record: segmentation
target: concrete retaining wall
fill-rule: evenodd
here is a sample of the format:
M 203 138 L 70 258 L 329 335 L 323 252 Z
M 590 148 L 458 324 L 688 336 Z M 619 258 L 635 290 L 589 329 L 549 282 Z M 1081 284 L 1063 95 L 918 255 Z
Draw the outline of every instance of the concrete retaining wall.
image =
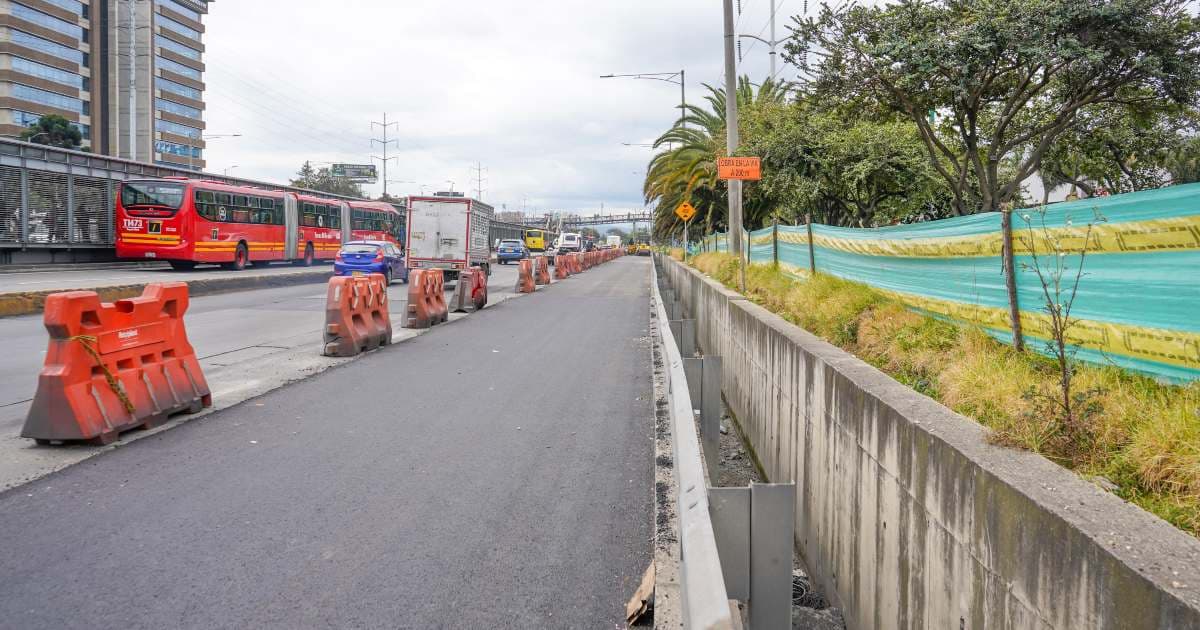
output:
M 840 349 L 813 336 L 676 261 L 663 261 L 667 277 L 688 314 L 697 320 L 697 341 L 707 352 L 724 357 L 724 396 L 749 438 L 771 481 L 796 481 L 798 497 L 795 536 L 798 549 L 825 593 L 836 593 L 851 629 L 928 628 L 1077 628 L 1081 629 L 1200 628 L 1200 541 L 1035 454 L 988 445 L 983 427 L 914 391 Z

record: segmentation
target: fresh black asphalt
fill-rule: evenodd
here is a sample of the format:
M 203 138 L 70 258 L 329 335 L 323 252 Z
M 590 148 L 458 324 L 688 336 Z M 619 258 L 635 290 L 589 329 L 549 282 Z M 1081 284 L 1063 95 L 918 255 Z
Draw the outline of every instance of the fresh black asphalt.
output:
M 285 388 L 103 455 L 0 495 L 0 628 L 613 628 L 650 559 L 652 507 L 652 390 L 648 332 L 648 260 L 628 257 Z

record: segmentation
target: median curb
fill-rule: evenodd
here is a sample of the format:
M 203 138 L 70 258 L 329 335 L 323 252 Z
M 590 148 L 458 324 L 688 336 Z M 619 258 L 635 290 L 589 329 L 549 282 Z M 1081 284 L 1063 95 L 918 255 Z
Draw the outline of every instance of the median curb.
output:
M 325 283 L 333 275 L 329 267 L 285 273 L 257 275 L 232 275 L 228 277 L 195 279 L 190 281 L 184 280 L 188 285 L 190 297 L 238 291 L 272 288 L 305 284 Z M 95 287 L 71 288 L 0 294 L 0 318 L 41 313 L 47 296 L 61 292 L 79 290 L 95 291 L 104 303 L 139 296 L 151 282 Z

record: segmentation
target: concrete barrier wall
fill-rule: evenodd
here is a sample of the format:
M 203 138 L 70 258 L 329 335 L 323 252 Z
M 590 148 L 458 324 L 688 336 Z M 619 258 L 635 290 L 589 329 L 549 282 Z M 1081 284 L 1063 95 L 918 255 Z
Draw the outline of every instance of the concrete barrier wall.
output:
M 663 263 L 688 312 L 697 320 L 697 341 L 707 352 L 724 357 L 724 394 L 771 481 L 796 481 L 798 494 L 795 537 L 799 551 L 824 592 L 836 594 L 851 629 L 926 628 L 1200 628 L 1200 541 L 1035 454 L 988 445 L 984 428 L 914 391 L 840 349 L 809 334 L 674 260 Z

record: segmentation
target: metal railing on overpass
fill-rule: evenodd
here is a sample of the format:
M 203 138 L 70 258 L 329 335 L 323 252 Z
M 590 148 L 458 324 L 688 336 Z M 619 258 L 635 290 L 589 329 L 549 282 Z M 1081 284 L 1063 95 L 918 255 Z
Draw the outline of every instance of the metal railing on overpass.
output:
M 629 213 L 621 215 L 601 215 L 586 217 L 562 217 L 562 224 L 564 229 L 585 226 L 618 224 L 623 223 L 647 223 L 653 221 L 653 215 L 647 211 L 639 213 Z M 557 225 L 557 219 L 549 217 L 529 218 L 523 219 L 523 224 L 528 227 L 538 227 L 550 224 Z
M 275 190 L 286 190 L 348 200 L 352 198 L 266 182 L 195 171 L 0 138 L 0 263 L 13 262 L 15 252 L 43 252 L 42 260 L 55 260 L 55 252 L 83 252 L 84 256 L 68 256 L 69 259 L 88 258 L 88 253 L 110 252 L 114 245 L 114 211 L 117 186 L 123 181 L 143 178 L 190 177 Z

